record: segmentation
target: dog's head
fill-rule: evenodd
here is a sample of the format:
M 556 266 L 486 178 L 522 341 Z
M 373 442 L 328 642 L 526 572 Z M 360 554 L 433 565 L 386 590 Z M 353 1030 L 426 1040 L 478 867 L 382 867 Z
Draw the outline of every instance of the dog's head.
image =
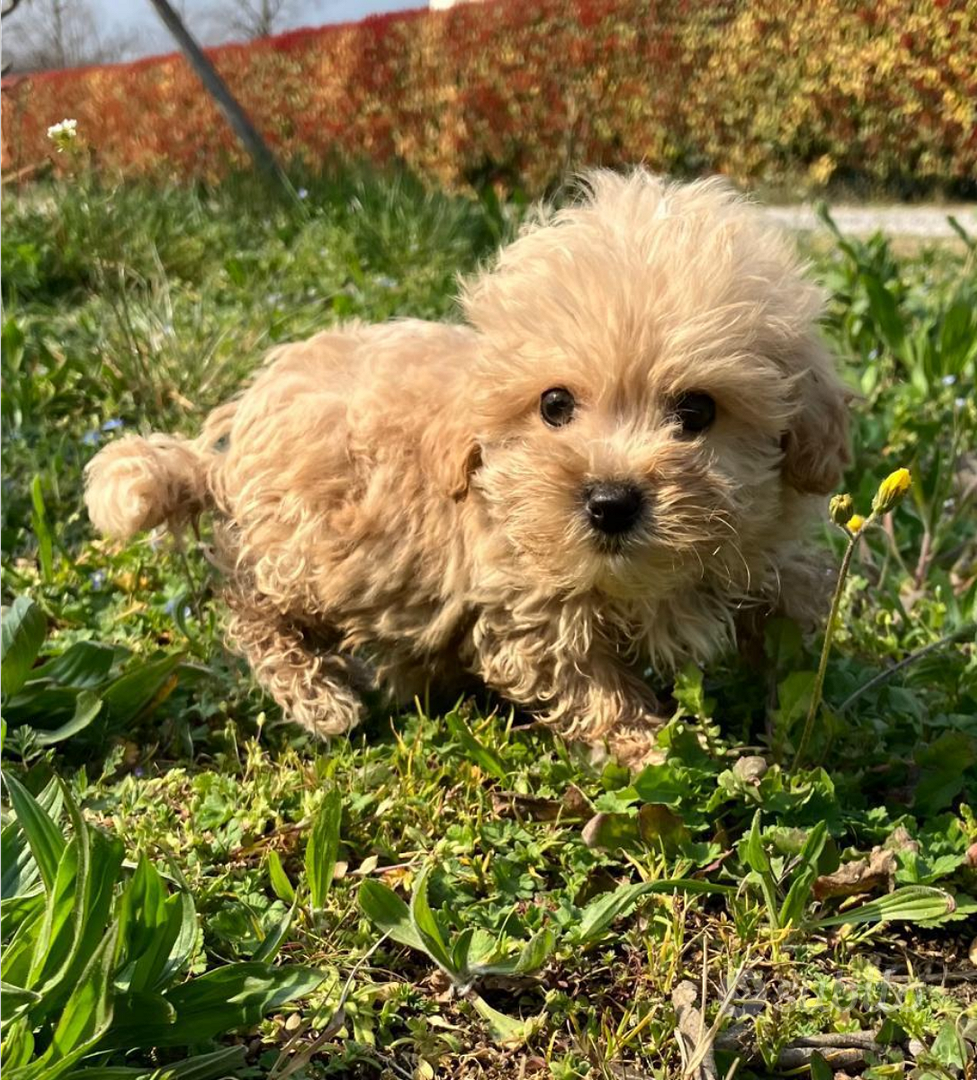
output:
M 667 596 L 711 573 L 741 587 L 775 535 L 781 539 L 791 524 L 780 519 L 798 505 L 790 493 L 827 493 L 837 485 L 846 457 L 846 397 L 815 331 L 822 295 L 804 276 L 790 244 L 756 210 L 717 180 L 673 186 L 640 171 L 626 177 L 600 172 L 588 177 L 586 196 L 576 205 L 540 218 L 463 292 L 464 310 L 482 339 L 481 358 L 474 377 L 471 429 L 459 452 L 459 472 L 470 473 L 492 516 L 535 581 L 559 590 L 597 589 L 617 595 Z

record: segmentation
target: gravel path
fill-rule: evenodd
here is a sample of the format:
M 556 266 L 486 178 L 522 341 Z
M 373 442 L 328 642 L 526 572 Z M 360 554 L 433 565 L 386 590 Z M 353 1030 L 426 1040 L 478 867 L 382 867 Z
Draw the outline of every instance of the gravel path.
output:
M 943 206 L 851 206 L 837 205 L 830 208 L 832 218 L 843 233 L 864 236 L 879 230 L 893 236 L 933 239 L 956 238 L 956 234 L 946 218 L 951 213 L 972 236 L 977 236 L 977 204 L 959 204 Z M 822 228 L 813 208 L 805 205 L 795 206 L 769 207 L 767 213 L 786 227 L 803 231 L 816 231 Z

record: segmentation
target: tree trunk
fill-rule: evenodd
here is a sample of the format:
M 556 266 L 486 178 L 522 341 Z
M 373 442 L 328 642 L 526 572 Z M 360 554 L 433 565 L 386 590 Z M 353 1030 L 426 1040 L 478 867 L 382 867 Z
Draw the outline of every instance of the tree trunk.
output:
M 280 184 L 287 192 L 291 193 L 291 186 L 275 157 L 208 58 L 186 28 L 181 18 L 167 0 L 149 0 L 160 18 L 176 40 L 188 62 L 218 106 L 238 138 L 253 160 L 259 171 Z

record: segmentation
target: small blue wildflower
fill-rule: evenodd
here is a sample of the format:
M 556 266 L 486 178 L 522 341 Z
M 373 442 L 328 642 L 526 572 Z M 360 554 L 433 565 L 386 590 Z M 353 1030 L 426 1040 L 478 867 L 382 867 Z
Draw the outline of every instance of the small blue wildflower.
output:
M 382 288 L 389 289 L 395 288 L 398 283 L 396 279 L 387 275 L 379 275 L 374 279 L 376 284 L 377 285 Z
M 868 354 L 868 359 L 872 360 L 876 360 L 879 356 L 879 350 L 876 348 L 872 348 Z
M 133 770 L 133 774 L 136 778 L 140 778 L 144 776 L 145 769 L 141 766 L 136 766 Z
M 966 399 L 963 397 L 957 397 L 954 402 L 956 409 L 963 409 L 966 404 Z
M 124 421 L 118 418 L 111 418 L 104 422 L 101 428 L 102 432 L 110 432 L 122 428 L 124 425 Z
M 101 432 L 98 430 L 93 430 L 83 434 L 81 441 L 83 445 L 91 447 L 99 445 L 101 438 Z
M 104 586 L 106 579 L 105 571 L 97 570 L 89 575 L 91 585 L 94 590 L 99 590 Z
M 308 196 L 308 191 L 305 187 L 301 187 L 296 191 L 297 197 L 301 200 L 305 200 Z
M 944 376 L 941 381 L 944 386 L 950 387 L 956 384 L 957 379 L 955 375 L 949 374 Z

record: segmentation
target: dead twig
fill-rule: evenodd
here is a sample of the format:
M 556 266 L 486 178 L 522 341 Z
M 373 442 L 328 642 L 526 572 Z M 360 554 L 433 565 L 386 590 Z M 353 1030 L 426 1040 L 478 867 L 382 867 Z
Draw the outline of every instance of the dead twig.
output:
M 795 1069 L 809 1065 L 814 1055 L 819 1054 L 831 1066 L 836 1069 L 864 1064 L 867 1054 L 881 1051 L 883 1047 L 877 1042 L 877 1032 L 867 1030 L 844 1033 L 828 1033 L 801 1037 L 782 1048 L 773 1066 L 779 1070 Z M 728 1030 L 715 1038 L 716 1049 L 736 1053 L 747 1064 L 762 1064 L 764 1060 L 756 1044 L 752 1025 L 742 1025 Z
M 683 1076 L 695 1080 L 719 1080 L 712 1043 L 711 1033 L 706 1032 L 704 1018 L 697 1006 L 699 991 L 691 980 L 684 980 L 675 987 L 672 994 L 672 1001 L 676 1011 L 676 1038 L 683 1061 Z

